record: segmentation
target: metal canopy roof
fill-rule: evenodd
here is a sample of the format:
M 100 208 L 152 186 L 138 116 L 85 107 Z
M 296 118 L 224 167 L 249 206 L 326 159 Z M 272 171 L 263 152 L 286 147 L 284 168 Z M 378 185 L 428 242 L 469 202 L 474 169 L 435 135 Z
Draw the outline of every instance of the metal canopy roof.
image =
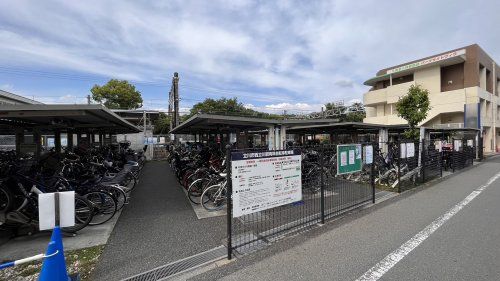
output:
M 313 133 L 317 134 L 337 132 L 377 132 L 377 134 L 379 129 L 403 129 L 409 127 L 406 125 L 387 125 L 373 124 L 358 122 L 345 122 L 341 123 L 336 123 L 319 125 L 309 126 L 299 126 L 293 127 L 288 129 L 287 132 L 296 134 L 303 133 L 308 134 Z
M 338 119 L 321 119 L 299 120 L 283 120 L 260 118 L 250 117 L 202 114 L 197 114 L 173 129 L 172 129 L 170 133 L 183 134 L 212 131 L 216 132 L 220 131 L 231 132 L 235 132 L 239 130 L 259 130 L 266 129 L 273 126 L 280 125 L 284 125 L 289 128 L 295 126 L 311 126 L 323 124 L 329 124 L 338 122 Z
M 1 97 L 10 101 L 9 104 L 11 103 L 16 104 L 44 104 L 35 100 L 29 99 L 25 97 L 18 95 L 2 90 L 0 90 L 0 97 Z
M 32 105 L 0 105 L 0 134 L 13 134 L 15 129 L 22 128 L 29 130 L 37 129 L 42 132 L 52 132 L 56 129 L 63 131 L 71 130 L 78 132 L 125 133 L 132 133 L 141 132 L 138 128 L 103 106 L 98 104 L 86 105 L 88 104 L 71 105 L 61 104 L 55 105 L 36 104 Z

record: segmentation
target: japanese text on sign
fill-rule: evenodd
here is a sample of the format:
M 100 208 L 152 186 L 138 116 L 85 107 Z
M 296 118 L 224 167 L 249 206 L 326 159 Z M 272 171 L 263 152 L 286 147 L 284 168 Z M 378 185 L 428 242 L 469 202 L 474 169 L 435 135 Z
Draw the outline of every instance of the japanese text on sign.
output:
M 233 217 L 238 217 L 260 211 L 284 205 L 302 200 L 301 171 L 301 158 L 300 151 L 296 150 L 291 150 L 287 151 L 282 151 L 243 153 L 236 152 L 232 153 L 231 175 L 233 192 Z

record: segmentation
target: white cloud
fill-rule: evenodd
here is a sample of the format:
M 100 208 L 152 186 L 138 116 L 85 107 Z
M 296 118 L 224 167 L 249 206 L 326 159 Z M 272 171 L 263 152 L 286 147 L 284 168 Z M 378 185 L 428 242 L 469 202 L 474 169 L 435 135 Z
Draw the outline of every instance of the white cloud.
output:
M 272 113 L 283 113 L 285 110 L 288 113 L 309 113 L 317 111 L 320 111 L 323 104 L 319 104 L 297 103 L 293 104 L 289 103 L 280 103 L 278 104 L 269 104 L 262 106 L 256 106 L 252 104 L 245 104 L 244 106 L 247 108 L 263 112 Z
M 14 86 L 12 84 L 8 84 L 8 83 L 6 84 L 0 84 L 0 90 L 8 91 L 9 92 L 14 90 Z
M 236 91 L 216 92 L 211 95 L 240 97 L 245 102 L 257 104 L 262 107 L 287 103 L 296 107 L 296 103 L 321 104 L 332 101 L 359 99 L 367 88 L 361 83 L 384 67 L 476 42 L 481 44 L 493 57 L 499 59 L 500 32 L 491 32 L 487 26 L 500 26 L 500 18 L 496 14 L 500 7 L 498 2 L 483 5 L 463 0 L 451 3 L 427 0 L 415 2 L 397 1 L 261 1 L 193 1 L 185 0 L 157 1 L 147 4 L 141 1 L 36 1 L 21 0 L 0 2 L 0 41 L 9 43 L 0 45 L 0 65 L 12 66 L 54 68 L 142 81 L 166 81 L 175 70 L 181 74 L 181 92 L 189 95 L 195 91 L 186 86 L 221 89 L 236 89 Z M 202 92 L 197 94 L 203 98 L 211 94 Z M 483 20 L 477 21 L 479 14 Z

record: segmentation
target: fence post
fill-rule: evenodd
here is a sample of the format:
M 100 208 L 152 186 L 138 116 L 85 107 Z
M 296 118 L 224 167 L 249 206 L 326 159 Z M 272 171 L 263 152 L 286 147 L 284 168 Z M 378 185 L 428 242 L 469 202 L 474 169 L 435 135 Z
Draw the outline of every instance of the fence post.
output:
M 452 148 L 451 158 L 452 164 L 452 172 L 455 173 L 455 168 L 457 163 L 455 162 L 457 162 L 456 155 L 455 139 L 452 138 L 452 145 L 453 143 Z
M 320 145 L 320 174 L 321 172 L 320 178 L 321 202 L 320 200 L 321 216 L 321 224 L 325 224 L 325 198 L 324 179 L 324 145 Z
M 228 260 L 232 260 L 232 190 L 231 167 L 231 147 L 228 143 L 226 146 L 226 164 L 227 182 L 226 203 L 227 209 L 226 207 L 227 219 L 227 256 Z
M 442 141 L 444 140 L 440 140 L 441 144 L 440 143 L 441 147 L 441 152 L 438 151 L 439 153 L 438 161 L 440 169 L 440 177 L 444 176 L 443 175 L 443 161 L 444 153 L 442 147 Z
M 425 183 L 426 181 L 425 175 L 426 161 L 426 152 L 425 139 L 422 139 L 421 141 L 422 143 L 421 148 L 422 146 L 421 157 L 421 165 L 422 179 L 422 183 Z
M 372 143 L 372 159 L 370 175 L 370 182 L 372 190 L 372 203 L 375 204 L 375 192 L 376 194 L 375 185 L 375 159 L 374 155 L 375 147 L 375 143 Z
M 399 140 L 398 145 L 398 149 L 397 151 L 399 152 L 397 156 L 397 168 L 398 186 L 398 193 L 400 193 L 402 192 L 401 187 L 401 167 L 400 163 L 401 155 L 401 143 Z
M 478 139 L 478 149 L 479 161 L 482 161 L 484 158 L 484 149 L 483 138 L 481 135 Z

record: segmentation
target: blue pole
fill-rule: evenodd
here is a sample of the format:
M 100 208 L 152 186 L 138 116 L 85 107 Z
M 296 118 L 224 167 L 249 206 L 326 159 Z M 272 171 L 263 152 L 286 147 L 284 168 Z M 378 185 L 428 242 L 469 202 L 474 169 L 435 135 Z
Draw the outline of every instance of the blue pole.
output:
M 0 270 L 10 267 L 14 266 L 15 264 L 15 262 L 6 262 L 8 263 L 0 264 Z

